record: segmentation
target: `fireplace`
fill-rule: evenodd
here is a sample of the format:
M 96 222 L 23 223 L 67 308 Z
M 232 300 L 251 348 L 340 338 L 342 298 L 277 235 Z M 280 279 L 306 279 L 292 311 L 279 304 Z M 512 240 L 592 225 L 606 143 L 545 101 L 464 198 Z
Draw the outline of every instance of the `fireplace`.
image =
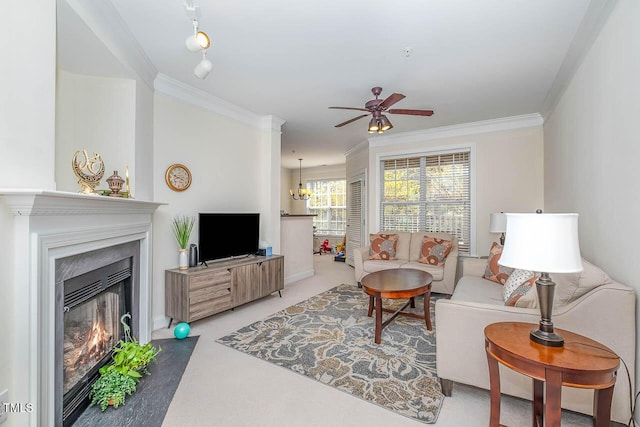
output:
M 20 425 L 63 427 L 63 347 L 58 347 L 63 340 L 65 281 L 127 258 L 131 258 L 132 272 L 130 298 L 132 334 L 143 344 L 151 340 L 152 320 L 151 278 L 152 274 L 152 215 L 161 204 L 143 200 L 94 196 L 48 190 L 4 189 L 0 191 L 0 203 L 9 208 L 13 216 L 13 237 L 7 255 L 15 261 L 15 267 L 7 281 L 9 288 L 1 297 L 9 299 L 11 308 L 7 315 L 12 326 L 8 337 L 10 345 L 3 347 L 3 353 L 12 361 L 8 382 L 12 402 L 30 402 L 36 410 L 21 415 Z
M 56 280 L 56 293 L 61 292 L 62 296 L 57 304 L 56 311 L 55 364 L 57 396 L 56 407 L 64 426 L 70 426 L 90 403 L 88 397 L 92 385 L 99 376 L 99 369 L 110 361 L 113 348 L 124 335 L 124 330 L 120 320 L 125 313 L 130 313 L 132 318 L 126 320 L 135 332 L 138 314 L 132 301 L 137 298 L 136 285 L 138 243 L 132 242 L 60 259 L 56 263 L 56 274 L 61 276 Z

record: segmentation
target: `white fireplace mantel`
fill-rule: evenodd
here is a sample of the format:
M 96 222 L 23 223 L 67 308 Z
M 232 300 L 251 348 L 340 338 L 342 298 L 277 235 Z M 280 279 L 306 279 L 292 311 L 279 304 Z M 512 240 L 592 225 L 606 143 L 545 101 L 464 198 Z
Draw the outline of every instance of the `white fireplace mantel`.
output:
M 29 426 L 55 425 L 54 379 L 55 265 L 57 260 L 70 256 L 129 242 L 139 242 L 140 285 L 140 319 L 139 340 L 146 343 L 151 337 L 152 215 L 163 203 L 47 190 L 13 189 L 0 189 L 0 200 L 13 212 L 13 261 L 14 269 L 9 292 L 14 310 L 13 325 L 21 325 L 21 333 L 16 335 L 9 347 L 14 354 L 15 365 L 13 371 L 20 381 L 13 381 L 12 400 L 33 403 L 38 410 L 29 415 Z
M 151 214 L 164 203 L 159 203 L 134 199 L 110 197 L 48 190 L 13 189 L 0 189 L 0 196 L 2 196 L 14 215 L 19 216 L 52 216 L 65 215 L 144 214 Z

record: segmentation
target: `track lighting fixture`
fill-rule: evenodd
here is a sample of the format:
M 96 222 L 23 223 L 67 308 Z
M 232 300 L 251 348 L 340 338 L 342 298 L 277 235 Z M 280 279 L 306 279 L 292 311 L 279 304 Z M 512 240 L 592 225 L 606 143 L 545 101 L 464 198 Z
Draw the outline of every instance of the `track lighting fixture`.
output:
M 201 31 L 197 31 L 197 20 L 194 20 L 194 35 L 192 35 L 187 38 L 185 43 L 187 48 L 191 51 L 196 52 L 199 50 L 209 49 L 210 45 L 210 40 L 207 34 Z
M 212 64 L 206 57 L 207 49 L 212 45 L 209 36 L 204 32 L 199 30 L 199 23 L 198 19 L 199 11 L 199 7 L 194 4 L 192 0 L 187 0 L 185 4 L 185 9 L 192 22 L 193 28 L 193 34 L 188 37 L 185 42 L 187 49 L 193 52 L 201 51 L 202 55 L 202 60 L 196 66 L 193 73 L 200 79 L 206 78 L 213 68 Z
M 206 59 L 206 52 L 204 49 L 202 52 L 202 59 L 200 63 L 196 66 L 194 70 L 194 74 L 200 79 L 204 79 L 211 72 L 213 68 L 212 63 Z

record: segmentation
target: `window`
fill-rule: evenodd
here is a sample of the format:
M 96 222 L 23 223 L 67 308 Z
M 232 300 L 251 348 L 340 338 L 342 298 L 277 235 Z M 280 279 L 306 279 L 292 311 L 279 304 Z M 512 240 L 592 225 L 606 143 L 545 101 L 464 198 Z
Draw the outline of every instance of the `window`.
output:
M 470 170 L 470 151 L 462 151 L 432 155 L 424 155 L 410 158 L 388 159 L 381 161 L 382 176 L 381 213 L 381 230 L 446 232 L 457 236 L 460 254 L 470 254 L 471 217 Z
M 317 214 L 312 221 L 318 235 L 334 235 L 341 236 L 346 233 L 346 180 L 337 180 L 313 180 L 307 182 L 307 186 L 312 192 L 310 199 L 307 202 L 307 210 L 309 214 Z

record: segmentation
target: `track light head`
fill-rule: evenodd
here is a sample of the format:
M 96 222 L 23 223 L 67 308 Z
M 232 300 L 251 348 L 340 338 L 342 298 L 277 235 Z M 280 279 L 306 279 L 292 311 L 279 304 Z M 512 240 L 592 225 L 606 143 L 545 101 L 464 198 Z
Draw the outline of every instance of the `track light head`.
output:
M 212 71 L 213 67 L 212 63 L 208 60 L 206 59 L 206 55 L 203 51 L 203 58 L 201 62 L 195 67 L 194 72 L 195 76 L 199 78 L 199 79 L 203 79 L 206 78 L 208 74 Z
M 210 47 L 210 40 L 208 36 L 205 32 L 199 31 L 193 35 L 188 37 L 185 42 L 187 49 L 194 52 L 207 49 Z

